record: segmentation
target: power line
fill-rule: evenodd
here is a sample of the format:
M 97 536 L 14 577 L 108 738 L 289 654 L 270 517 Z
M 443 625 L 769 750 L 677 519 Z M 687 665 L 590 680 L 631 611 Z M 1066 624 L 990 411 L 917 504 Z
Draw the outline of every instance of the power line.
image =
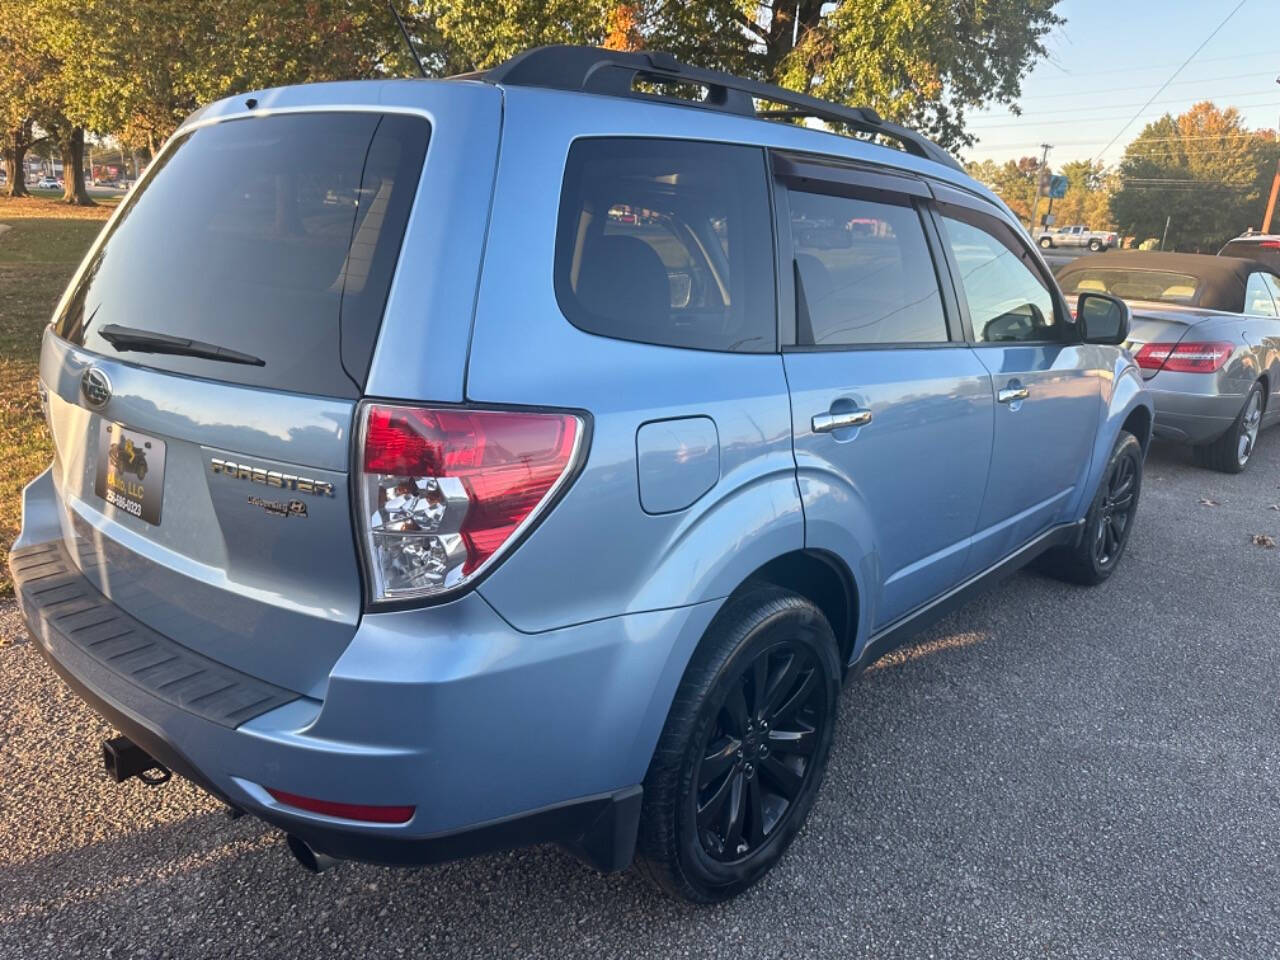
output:
M 1172 65 L 1168 61 L 1140 66 L 1129 66 L 1099 70 L 1090 69 L 1083 76 L 1090 76 L 1119 73 L 1133 73 L 1147 70 L 1166 69 Z M 1276 55 L 1275 50 L 1270 50 L 1200 59 L 1199 63 L 1207 63 L 1244 60 L 1265 57 L 1274 59 Z M 1082 74 L 1064 71 L 1065 76 L 1077 76 Z
M 1020 98 L 1020 100 L 1036 100 L 1055 99 L 1085 95 L 1147 90 L 1156 85 L 1155 82 L 1122 87 L 1109 87 L 1082 90 L 1078 89 L 1055 94 L 1036 94 Z M 1194 78 L 1169 82 L 1162 85 L 1161 89 L 1171 85 L 1181 85 L 1199 83 L 1212 83 L 1221 81 L 1247 79 L 1265 76 L 1274 76 L 1275 70 L 1268 70 L 1240 74 Z M 1248 0 L 1241 0 L 1242 4 Z
M 1273 90 L 1250 93 L 1190 94 L 1186 96 L 1154 101 L 1152 106 L 1179 103 L 1209 101 L 1226 101 L 1231 98 L 1230 106 L 1242 106 L 1250 108 L 1258 108 L 1273 105 L 1252 103 L 1243 104 L 1238 101 L 1248 98 L 1277 96 Z M 1043 122 L 1034 119 L 1043 116 L 1056 116 L 1067 114 L 1089 113 L 1098 109 L 1097 104 L 1087 107 L 1067 108 L 1029 111 L 1016 115 L 1020 123 L 1008 123 L 992 124 L 985 127 L 973 127 L 973 129 L 991 129 L 1028 123 Z M 1105 109 L 1122 109 L 1139 106 L 1139 102 L 1106 105 Z M 978 124 L 987 119 L 1001 119 L 1000 117 L 977 117 Z
M 1123 115 L 1113 117 L 1074 118 L 1055 120 L 1030 120 L 1020 123 L 1012 123 L 992 125 L 987 127 L 971 128 L 972 132 L 979 133 L 983 130 L 1022 127 L 1088 123 L 1096 121 L 1105 122 L 1117 119 L 1121 119 Z M 1280 101 L 1246 105 L 1252 108 L 1260 109 L 1280 106 Z M 1273 92 L 1268 96 L 1276 96 Z M 1162 115 L 1169 111 L 1161 111 Z
M 1150 103 L 1173 82 L 1176 77 L 1213 38 L 1243 6 L 1248 0 L 1239 0 L 1239 2 L 1202 42 L 1197 47 L 1169 77 L 1149 99 L 1146 105 L 1124 125 L 1094 159 L 1095 163 L 1104 154 L 1137 119 Z

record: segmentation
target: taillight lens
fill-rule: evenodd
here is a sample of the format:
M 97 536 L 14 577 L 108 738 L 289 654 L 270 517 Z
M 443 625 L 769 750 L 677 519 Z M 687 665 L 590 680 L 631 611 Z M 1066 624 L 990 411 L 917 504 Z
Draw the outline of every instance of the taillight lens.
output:
M 1165 370 L 1173 372 L 1204 373 L 1215 372 L 1223 367 L 1234 350 L 1234 344 L 1227 342 L 1185 342 L 1176 344 L 1151 342 L 1143 345 L 1135 356 L 1136 363 L 1143 369 L 1155 371 Z
M 369 404 L 363 408 L 361 479 L 361 507 L 374 601 L 427 597 L 455 589 L 482 571 L 520 531 L 527 527 L 556 494 L 576 463 L 583 431 L 582 419 L 571 414 Z

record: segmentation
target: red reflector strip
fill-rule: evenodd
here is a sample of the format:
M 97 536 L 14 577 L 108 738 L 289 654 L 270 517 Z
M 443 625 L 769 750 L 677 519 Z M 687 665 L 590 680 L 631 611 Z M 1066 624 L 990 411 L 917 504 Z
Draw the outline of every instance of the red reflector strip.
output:
M 343 819 L 376 823 L 405 823 L 411 819 L 416 807 L 403 805 L 389 806 L 343 803 L 307 797 L 271 788 L 266 788 L 268 793 L 279 803 L 302 810 Z

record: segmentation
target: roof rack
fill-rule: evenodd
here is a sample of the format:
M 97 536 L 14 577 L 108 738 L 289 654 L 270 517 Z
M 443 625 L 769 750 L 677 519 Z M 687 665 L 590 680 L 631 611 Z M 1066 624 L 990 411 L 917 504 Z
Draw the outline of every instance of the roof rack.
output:
M 541 87 L 661 101 L 716 110 L 761 119 L 813 118 L 846 126 L 859 132 L 891 138 L 915 155 L 960 170 L 960 164 L 940 146 L 915 131 L 883 120 L 874 110 L 866 107 L 846 107 L 773 85 L 688 65 L 663 52 L 622 52 L 587 46 L 551 45 L 531 49 L 485 71 L 460 75 L 452 79 L 478 79 L 497 84 Z M 703 101 L 641 93 L 633 88 L 637 79 L 658 84 L 689 83 L 707 90 Z M 783 109 L 756 111 L 755 99 L 782 105 Z

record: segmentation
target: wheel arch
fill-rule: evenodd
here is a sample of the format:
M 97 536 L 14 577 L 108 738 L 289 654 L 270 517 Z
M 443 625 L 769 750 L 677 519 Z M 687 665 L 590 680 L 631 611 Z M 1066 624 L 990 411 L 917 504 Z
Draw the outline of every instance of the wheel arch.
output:
M 852 659 L 856 639 L 859 609 L 857 588 L 852 573 L 840 558 L 826 551 L 811 549 L 801 549 L 777 556 L 754 570 L 733 592 L 734 597 L 751 589 L 753 584 L 766 583 L 796 593 L 813 603 L 826 617 L 835 635 L 842 663 L 847 665 Z

